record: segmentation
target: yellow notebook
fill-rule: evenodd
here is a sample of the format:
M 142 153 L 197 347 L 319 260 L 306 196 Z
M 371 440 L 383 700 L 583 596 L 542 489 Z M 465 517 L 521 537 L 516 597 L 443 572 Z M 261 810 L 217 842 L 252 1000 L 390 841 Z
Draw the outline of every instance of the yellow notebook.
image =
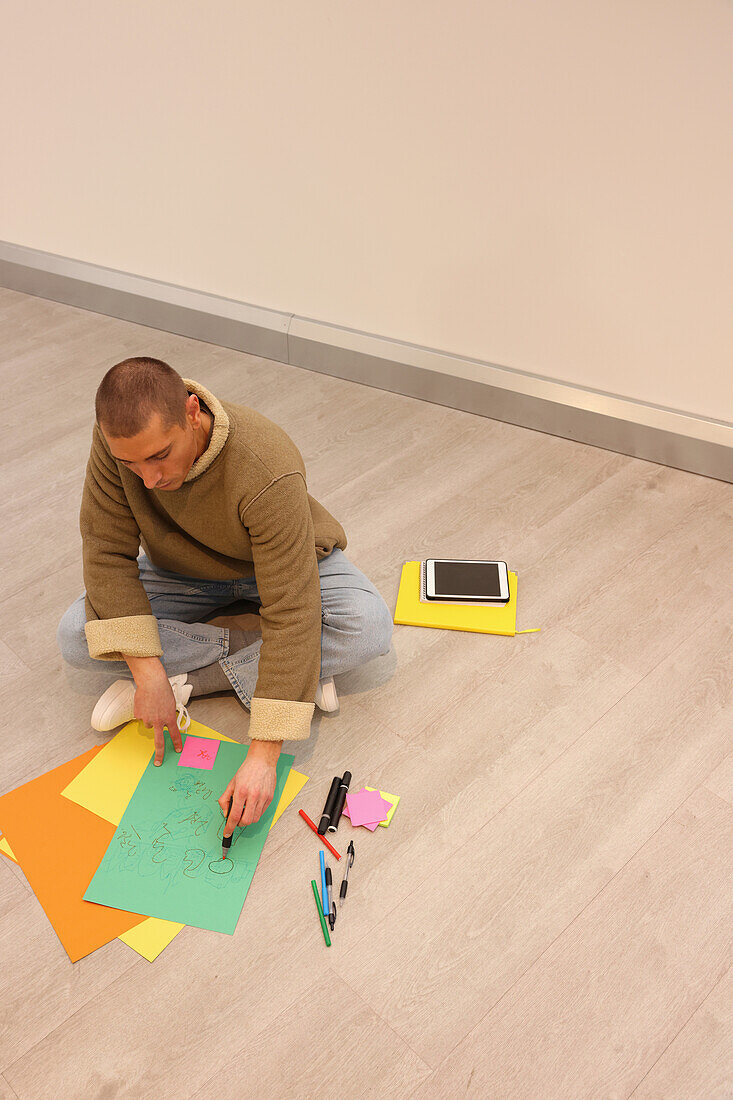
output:
M 510 570 L 508 574 L 510 597 L 506 605 L 501 607 L 488 607 L 446 604 L 442 603 L 425 603 L 420 600 L 420 561 L 407 561 L 403 565 L 394 618 L 395 624 L 458 630 L 512 636 L 518 633 L 536 632 L 527 630 L 516 631 L 517 587 L 517 574 Z

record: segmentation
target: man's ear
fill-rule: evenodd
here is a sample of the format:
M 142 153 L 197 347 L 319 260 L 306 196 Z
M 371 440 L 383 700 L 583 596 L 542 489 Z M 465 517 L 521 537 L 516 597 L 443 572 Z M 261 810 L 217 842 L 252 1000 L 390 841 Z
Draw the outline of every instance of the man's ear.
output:
M 190 394 L 186 403 L 186 414 L 191 420 L 192 425 L 194 429 L 199 427 L 201 422 L 201 410 L 197 395 L 194 394 Z

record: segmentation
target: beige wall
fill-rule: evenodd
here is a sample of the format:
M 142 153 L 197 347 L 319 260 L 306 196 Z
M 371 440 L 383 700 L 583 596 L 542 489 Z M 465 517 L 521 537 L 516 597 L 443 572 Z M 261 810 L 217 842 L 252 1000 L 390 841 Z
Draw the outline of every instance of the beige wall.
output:
M 441 0 L 229 3 L 158 0 L 154 3 L 14 1 L 4 7 L 0 65 L 3 101 L 0 236 L 7 241 L 205 291 L 717 418 L 733 420 L 733 230 L 733 7 L 728 0 L 492 0 L 460 4 Z

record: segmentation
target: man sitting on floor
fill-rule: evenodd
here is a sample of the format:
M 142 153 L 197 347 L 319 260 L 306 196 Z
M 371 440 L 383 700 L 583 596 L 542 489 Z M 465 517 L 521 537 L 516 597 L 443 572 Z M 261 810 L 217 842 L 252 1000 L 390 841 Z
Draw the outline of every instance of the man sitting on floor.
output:
M 332 677 L 389 651 L 393 617 L 375 586 L 345 557 L 346 537 L 340 524 L 307 491 L 304 462 L 295 444 L 280 427 L 251 408 L 222 401 L 160 360 L 142 357 L 123 360 L 107 371 L 96 393 L 96 417 L 80 512 L 85 589 L 58 624 L 57 640 L 64 659 L 73 667 L 123 674 L 103 694 L 93 711 L 92 727 L 103 732 L 136 718 L 155 731 L 155 764 L 162 763 L 166 725 L 177 752 L 183 747 L 177 721 L 191 697 L 231 689 L 250 712 L 250 746 L 246 759 L 219 800 L 225 815 L 232 804 L 225 831 L 257 821 L 274 797 L 276 764 L 284 740 L 307 740 L 314 708 L 336 711 L 338 703 Z M 261 633 L 210 625 L 203 620 L 224 606 L 243 599 L 259 604 Z

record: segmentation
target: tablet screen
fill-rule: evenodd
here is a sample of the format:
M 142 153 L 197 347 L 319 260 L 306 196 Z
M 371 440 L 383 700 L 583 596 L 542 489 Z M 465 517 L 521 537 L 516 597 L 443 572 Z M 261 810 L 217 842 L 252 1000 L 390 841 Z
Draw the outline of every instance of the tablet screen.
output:
M 498 564 L 494 563 L 481 563 L 436 561 L 434 566 L 436 595 L 499 598 L 501 595 Z

